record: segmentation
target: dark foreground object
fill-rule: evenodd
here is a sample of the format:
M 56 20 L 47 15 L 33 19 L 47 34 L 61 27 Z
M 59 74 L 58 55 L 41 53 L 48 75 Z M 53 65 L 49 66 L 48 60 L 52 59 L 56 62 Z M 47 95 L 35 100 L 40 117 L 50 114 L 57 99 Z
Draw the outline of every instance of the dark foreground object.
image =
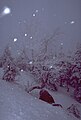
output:
M 58 104 L 55 104 L 55 102 L 53 98 L 48 92 L 47 90 L 42 89 L 40 92 L 40 97 L 38 98 L 48 103 L 53 105 L 54 106 L 60 106 L 62 109 L 62 105 Z
M 47 91 L 43 89 L 40 91 L 40 97 L 38 98 L 44 101 L 49 103 L 50 104 L 55 103 L 54 99 L 53 98 L 48 92 L 49 91 Z

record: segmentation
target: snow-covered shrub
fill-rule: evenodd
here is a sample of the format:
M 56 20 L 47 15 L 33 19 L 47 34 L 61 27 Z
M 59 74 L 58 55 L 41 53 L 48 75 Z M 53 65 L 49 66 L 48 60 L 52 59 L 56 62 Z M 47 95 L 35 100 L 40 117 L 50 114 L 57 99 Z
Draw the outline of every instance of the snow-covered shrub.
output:
M 16 76 L 18 73 L 16 66 L 10 64 L 6 67 L 4 67 L 4 74 L 2 79 L 8 81 L 14 81 Z
M 80 115 L 80 111 L 78 109 L 76 105 L 72 104 L 71 106 L 67 108 L 68 112 L 73 114 L 75 117 L 80 118 L 81 116 Z
M 41 75 L 42 71 L 40 67 L 41 66 L 36 65 L 38 66 L 34 65 L 32 67 L 31 73 L 36 79 L 38 83 L 40 80 Z
M 11 81 L 15 80 L 15 77 L 18 71 L 17 70 L 17 69 L 14 59 L 11 54 L 10 48 L 7 46 L 5 49 L 1 58 L 2 58 L 2 65 L 4 72 L 3 78 L 1 78 L 7 81 Z
M 30 68 L 28 64 L 29 60 L 29 58 L 28 57 L 25 49 L 23 49 L 21 53 L 16 59 L 16 61 L 15 59 L 17 67 L 21 70 L 23 69 L 25 71 Z
M 4 50 L 2 57 L 1 55 L 2 67 L 4 67 L 4 65 L 10 64 L 13 60 L 13 58 L 11 54 L 10 47 L 8 45 Z
M 29 72 L 34 76 L 35 81 L 40 84 L 41 84 L 42 87 L 45 87 L 51 90 L 57 91 L 57 87 L 55 81 L 55 75 L 53 71 L 46 66 L 45 66 L 38 64 L 33 63 L 33 67 L 32 71 Z
M 77 87 L 74 91 L 74 97 L 80 104 L 81 102 L 81 80 L 79 84 Z
M 44 70 L 42 73 L 41 78 L 41 82 L 42 80 L 45 85 L 45 87 L 51 90 L 56 91 L 58 90 L 56 84 L 56 75 L 53 70 L 52 70 L 48 68 L 49 69 Z
M 74 86 L 74 97 L 77 101 L 81 103 L 81 44 L 79 44 L 79 46 L 76 51 L 74 55 L 74 65 L 72 70 L 72 74 L 70 82 L 70 84 L 73 88 Z
M 0 68 L 2 68 L 2 58 L 0 58 Z
M 59 65 L 59 69 L 58 74 L 59 74 L 57 78 L 59 82 L 59 85 L 62 87 L 66 86 L 67 90 L 68 93 L 69 91 L 69 87 L 71 74 L 71 64 L 67 61 L 62 61 L 64 60 L 60 61 L 58 65 Z

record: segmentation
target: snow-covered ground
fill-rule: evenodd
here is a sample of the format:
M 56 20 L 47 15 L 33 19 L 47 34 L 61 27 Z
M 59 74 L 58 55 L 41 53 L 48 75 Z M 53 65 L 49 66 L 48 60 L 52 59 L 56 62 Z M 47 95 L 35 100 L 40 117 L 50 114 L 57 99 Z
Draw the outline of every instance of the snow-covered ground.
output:
M 31 85 L 30 83 L 33 83 L 34 80 L 33 79 L 29 74 L 21 73 L 21 76 L 23 77 L 19 77 L 15 78 L 18 79 L 15 81 L 19 84 L 11 83 L 7 82 L 1 79 L 0 80 L 0 120 L 55 120 L 77 120 L 77 118 L 71 114 L 68 114 L 66 108 L 72 105 L 70 104 L 77 104 L 77 105 L 80 111 L 81 109 L 81 105 L 72 98 L 65 93 L 61 92 L 55 92 L 49 91 L 50 93 L 54 98 L 56 103 L 59 103 L 64 107 L 62 108 L 54 106 L 51 105 L 45 102 L 38 99 L 36 93 L 40 91 L 39 90 L 35 90 L 30 93 L 32 94 L 28 94 L 24 89 L 27 84 L 27 83 Z M 0 75 L 0 79 L 2 74 L 2 72 Z M 29 83 L 28 81 L 33 81 Z M 20 79 L 20 83 L 19 81 Z

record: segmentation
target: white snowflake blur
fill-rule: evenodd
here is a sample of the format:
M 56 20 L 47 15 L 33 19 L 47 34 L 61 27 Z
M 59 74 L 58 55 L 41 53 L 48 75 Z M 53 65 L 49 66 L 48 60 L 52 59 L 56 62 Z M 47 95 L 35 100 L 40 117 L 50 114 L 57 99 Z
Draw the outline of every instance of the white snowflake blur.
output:
M 16 38 L 14 38 L 14 42 L 15 42 L 19 39 Z
M 60 44 L 63 45 L 63 43 Z
M 2 14 L 7 15 L 5 14 L 10 14 L 11 13 L 11 9 L 7 7 L 5 7 L 2 13 Z
M 75 22 L 76 21 L 71 21 L 70 24 L 74 24 Z
M 32 64 L 34 62 L 30 61 L 29 64 Z
M 23 69 L 21 69 L 21 72 L 23 72 Z
M 50 69 L 54 67 L 52 66 L 51 64 Z
M 26 37 L 27 36 L 26 32 L 24 36 Z
M 33 17 L 37 16 L 35 15 L 37 14 L 33 14 Z
M 38 11 L 39 10 L 36 10 L 36 14 Z
M 30 39 L 34 38 L 32 37 L 31 35 Z
M 1 13 L 0 14 L 0 18 L 6 15 L 11 13 L 11 9 L 8 7 L 4 7 Z

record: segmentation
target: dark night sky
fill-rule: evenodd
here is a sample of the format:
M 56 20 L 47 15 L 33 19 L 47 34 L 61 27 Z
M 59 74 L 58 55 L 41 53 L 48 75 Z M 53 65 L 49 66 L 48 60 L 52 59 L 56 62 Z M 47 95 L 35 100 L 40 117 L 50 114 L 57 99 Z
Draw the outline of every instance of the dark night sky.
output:
M 19 49 L 23 48 L 23 46 L 37 49 L 40 44 L 40 42 L 44 37 L 45 36 L 50 36 L 54 31 L 54 30 L 58 29 L 62 35 L 59 35 L 55 44 L 60 47 L 62 44 L 63 42 L 63 50 L 66 51 L 71 50 L 69 49 L 74 50 L 76 43 L 81 41 L 81 0 L 0 0 L 0 53 L 3 51 L 4 47 L 8 44 L 11 46 L 15 53 L 19 51 Z M 4 15 L 2 15 L 3 11 L 4 11 L 4 7 L 6 7 L 10 8 L 11 11 L 10 14 Z

